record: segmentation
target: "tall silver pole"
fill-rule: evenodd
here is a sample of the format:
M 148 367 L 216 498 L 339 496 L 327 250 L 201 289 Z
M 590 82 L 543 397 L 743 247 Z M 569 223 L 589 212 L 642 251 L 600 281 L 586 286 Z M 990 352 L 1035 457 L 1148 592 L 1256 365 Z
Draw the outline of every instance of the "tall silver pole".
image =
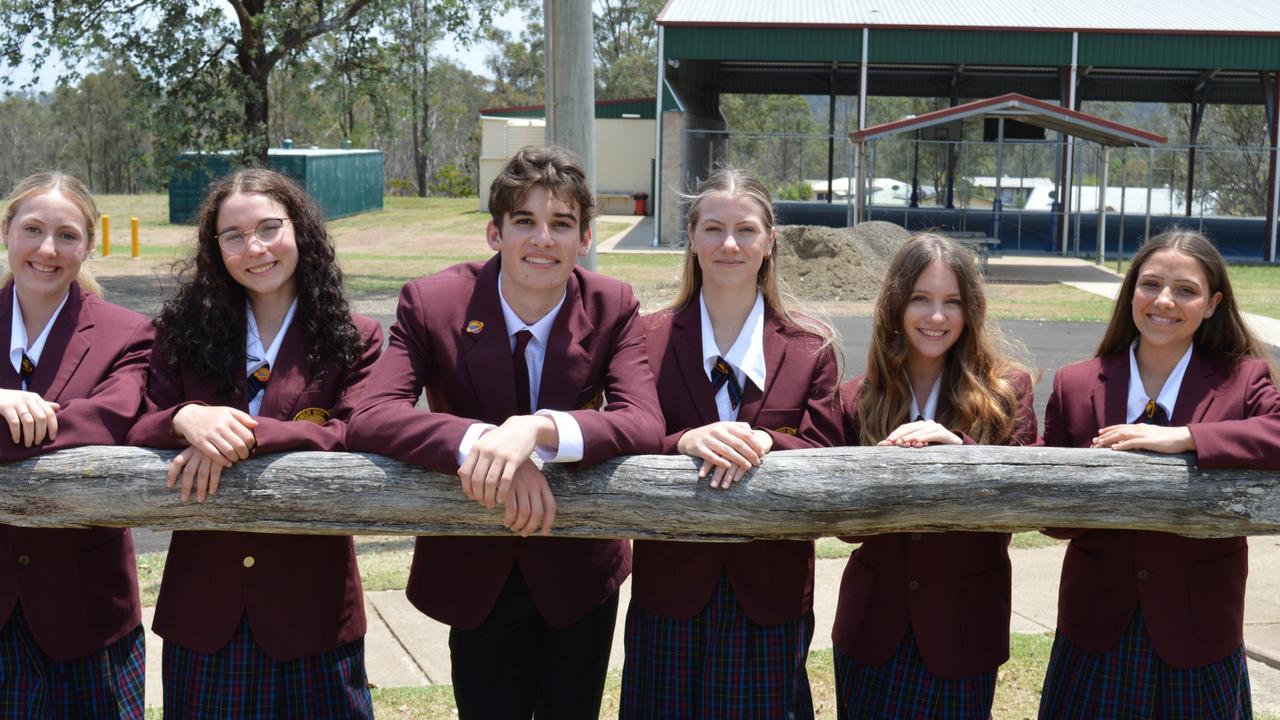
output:
M 593 32 L 593 12 L 591 0 L 544 0 L 544 13 L 546 60 L 545 80 L 547 96 L 546 119 L 546 142 L 570 149 L 580 157 L 586 170 L 588 182 L 594 195 L 596 189 L 595 154 Z M 580 263 L 590 270 L 596 269 L 596 252 L 594 241 L 587 256 Z

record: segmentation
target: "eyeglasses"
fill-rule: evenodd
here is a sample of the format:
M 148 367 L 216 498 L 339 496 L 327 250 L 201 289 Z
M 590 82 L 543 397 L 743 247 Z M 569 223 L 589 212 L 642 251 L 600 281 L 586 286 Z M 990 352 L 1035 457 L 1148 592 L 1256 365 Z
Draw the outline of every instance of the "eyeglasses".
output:
M 258 223 L 255 229 L 247 234 L 239 229 L 232 229 L 219 233 L 216 237 L 221 249 L 229 253 L 238 253 L 245 250 L 250 238 L 256 238 L 259 243 L 264 246 L 270 245 L 280 238 L 284 225 L 288 222 L 288 218 L 267 218 Z

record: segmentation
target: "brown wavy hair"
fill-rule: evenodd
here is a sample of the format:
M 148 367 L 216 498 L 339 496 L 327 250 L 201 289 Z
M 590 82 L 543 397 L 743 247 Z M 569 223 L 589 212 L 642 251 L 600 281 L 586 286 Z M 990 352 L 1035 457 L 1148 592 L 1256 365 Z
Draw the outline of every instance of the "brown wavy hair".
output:
M 214 183 L 199 208 L 195 256 L 179 263 L 181 280 L 174 297 L 168 300 L 154 323 L 158 331 L 155 351 L 173 365 L 186 365 L 214 381 L 216 392 L 228 399 L 237 399 L 244 388 L 244 353 L 247 338 L 246 291 L 226 270 L 217 239 L 217 216 L 224 199 L 235 193 L 263 194 L 284 207 L 293 229 L 299 258 L 295 272 L 298 307 L 293 323 L 297 323 L 305 336 L 310 370 L 318 377 L 328 368 L 349 369 L 361 358 L 362 340 L 350 317 L 350 309 L 343 290 L 343 278 L 321 209 L 303 189 L 281 173 L 261 168 L 241 170 Z
M 578 215 L 580 235 L 586 232 L 595 213 L 593 196 L 582 163 L 576 154 L 560 146 L 524 146 L 510 158 L 490 185 L 489 208 L 494 225 L 501 231 L 503 219 L 507 214 L 521 206 L 532 188 L 540 186 L 562 201 L 574 205 Z
M 910 419 L 911 390 L 905 374 L 909 348 L 903 325 L 904 313 L 919 277 L 933 262 L 940 262 L 956 275 L 965 322 L 963 330 L 947 356 L 942 376 L 943 390 L 951 407 L 947 416 L 937 420 L 950 429 L 962 431 L 981 444 L 1004 444 L 1015 428 L 1019 400 L 1008 375 L 1020 366 L 996 347 L 1009 345 L 1002 336 L 986 327 L 986 299 L 973 254 L 950 238 L 925 232 L 910 239 L 891 260 L 877 298 L 863 390 L 857 410 L 860 423 L 860 445 L 874 445 Z
M 1273 380 L 1280 382 L 1280 376 L 1271 355 L 1246 324 L 1240 312 L 1230 281 L 1225 260 L 1214 244 L 1201 232 L 1178 226 L 1167 229 L 1146 241 L 1134 256 L 1124 278 L 1106 331 L 1095 354 L 1100 357 L 1127 350 L 1140 334 L 1134 321 L 1132 305 L 1138 277 L 1146 261 L 1157 252 L 1171 250 L 1190 256 L 1198 262 L 1208 282 L 1208 296 L 1220 291 L 1222 297 L 1213 315 L 1203 321 L 1196 332 L 1193 341 L 1198 349 L 1235 358 L 1255 358 L 1268 362 Z
M 90 191 L 84 183 L 75 177 L 61 172 L 41 171 L 28 176 L 18 182 L 10 192 L 6 208 L 0 220 L 0 234 L 7 240 L 9 227 L 21 203 L 32 197 L 55 191 L 74 204 L 82 214 L 85 224 L 87 251 L 85 261 L 94 248 L 96 239 L 96 227 L 100 214 Z M 83 262 L 75 280 L 82 289 L 99 296 L 103 294 L 102 289 Z M 0 286 L 7 284 L 12 277 L 11 271 L 6 271 L 0 281 Z
M 758 179 L 739 169 L 723 166 L 716 169 L 700 183 L 694 194 L 690 196 L 688 233 L 691 239 L 686 248 L 680 286 L 675 299 L 668 308 L 675 313 L 696 299 L 702 287 L 702 271 L 692 243 L 693 232 L 700 218 L 703 206 L 711 196 L 719 194 L 748 197 L 759 207 L 766 232 L 773 236 L 775 228 L 775 215 L 770 192 Z M 821 339 L 825 346 L 836 346 L 834 328 L 814 312 L 794 309 L 800 303 L 786 288 L 777 268 L 776 240 L 774 249 L 762 262 L 757 275 L 757 283 L 767 308 L 786 325 Z

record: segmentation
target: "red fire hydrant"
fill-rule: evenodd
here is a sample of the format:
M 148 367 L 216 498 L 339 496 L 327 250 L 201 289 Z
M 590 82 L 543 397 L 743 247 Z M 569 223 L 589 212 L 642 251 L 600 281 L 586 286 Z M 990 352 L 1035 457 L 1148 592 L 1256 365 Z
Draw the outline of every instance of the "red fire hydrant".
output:
M 641 216 L 646 215 L 646 205 L 649 195 L 644 192 L 637 192 L 630 195 L 635 202 L 634 209 L 634 215 Z

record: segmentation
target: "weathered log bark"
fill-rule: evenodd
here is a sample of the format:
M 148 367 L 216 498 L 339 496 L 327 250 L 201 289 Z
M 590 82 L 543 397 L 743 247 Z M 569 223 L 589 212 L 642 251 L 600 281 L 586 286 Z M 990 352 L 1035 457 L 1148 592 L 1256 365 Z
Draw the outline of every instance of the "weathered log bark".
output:
M 751 538 L 805 538 L 901 531 L 979 530 L 1018 531 L 1048 527 L 1123 528 L 1166 531 L 1195 536 L 1280 534 L 1280 472 L 1199 470 L 1189 456 L 1046 448 L 936 447 L 927 449 L 851 448 L 770 453 L 764 465 L 727 492 L 696 481 L 694 461 L 680 456 L 638 456 L 619 459 L 579 472 L 557 466 L 546 468 L 558 505 L 556 536 L 611 537 L 735 541 Z M 218 495 L 205 504 L 183 503 L 163 485 L 170 452 L 128 447 L 91 447 L 64 451 L 0 467 L 0 522 L 31 527 L 129 526 L 165 529 L 241 530 L 319 534 L 419 534 L 504 535 L 501 508 L 487 510 L 464 497 L 456 479 L 374 455 L 300 452 L 248 459 L 224 474 Z

